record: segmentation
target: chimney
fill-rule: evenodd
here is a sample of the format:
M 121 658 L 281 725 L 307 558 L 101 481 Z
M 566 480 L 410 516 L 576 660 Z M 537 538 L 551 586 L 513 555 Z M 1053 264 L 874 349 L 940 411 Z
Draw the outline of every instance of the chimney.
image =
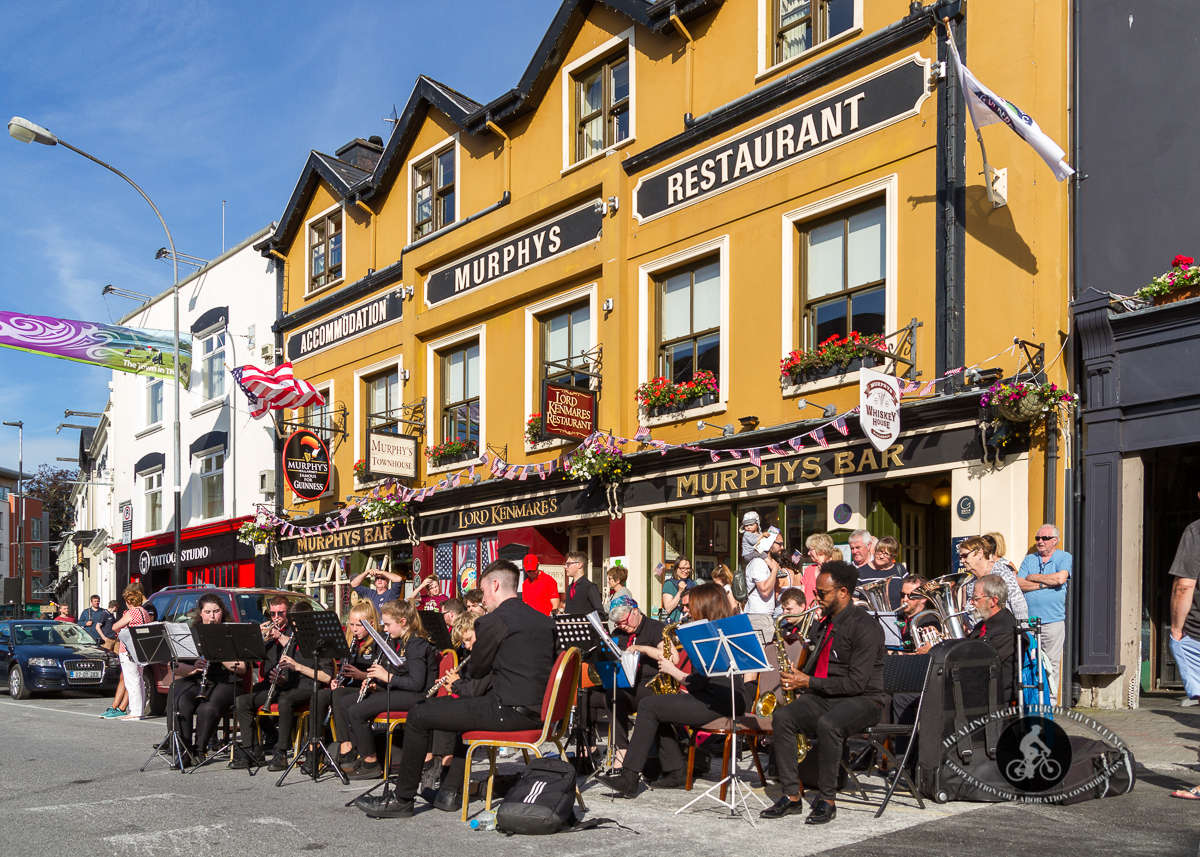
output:
M 335 151 L 338 158 L 368 172 L 372 171 L 382 156 L 383 148 L 383 142 L 381 136 L 372 136 L 368 139 L 356 138 Z

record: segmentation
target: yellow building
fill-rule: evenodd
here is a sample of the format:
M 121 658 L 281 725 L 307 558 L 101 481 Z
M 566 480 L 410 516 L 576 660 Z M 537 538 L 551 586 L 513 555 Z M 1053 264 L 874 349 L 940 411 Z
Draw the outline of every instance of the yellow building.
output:
M 958 87 L 947 76 L 946 16 L 952 17 L 964 60 L 978 77 L 1025 109 L 1059 143 L 1067 139 L 1067 10 L 1062 4 L 941 4 L 911 11 L 907 3 L 834 0 L 809 5 L 783 0 L 664 3 L 565 1 L 519 83 L 486 105 L 422 76 L 388 140 L 355 140 L 332 156 L 313 151 L 265 253 L 282 260 L 280 346 L 300 376 L 328 392 L 329 405 L 294 418 L 326 430 L 336 474 L 328 494 L 313 502 L 281 498 L 288 512 L 323 522 L 344 499 L 376 484 L 354 477 L 372 428 L 417 436 L 416 476 L 403 486 L 440 489 L 412 503 L 416 548 L 404 548 L 405 528 L 358 527 L 355 515 L 338 534 L 282 541 L 291 581 L 336 600 L 349 597 L 334 584 L 365 562 L 414 562 L 423 575 L 533 551 L 559 576 L 565 550 L 583 548 L 599 583 L 609 562 L 621 560 L 637 599 L 656 608 L 661 588 L 652 571 L 686 554 L 705 578 L 718 563 L 736 566 L 741 515 L 753 508 L 800 550 L 808 533 L 832 530 L 842 543 L 854 527 L 899 537 L 908 567 L 932 577 L 950 571 L 953 539 L 986 531 L 1002 532 L 1018 564 L 1042 519 L 1062 520 L 1062 458 L 1037 430 L 1030 445 L 1018 439 L 998 458 L 984 453 L 978 397 L 990 381 L 1029 368 L 1013 338 L 1044 347 L 1047 379 L 1065 387 L 1067 192 L 1030 147 L 1004 127 L 984 130 L 991 165 L 1007 171 L 1006 205 L 992 206 Z M 632 471 L 617 492 L 557 473 L 495 478 L 494 457 L 519 468 L 554 461 L 577 446 L 566 439 L 529 443 L 524 431 L 548 377 L 597 392 L 596 429 L 630 439 L 645 425 L 654 441 L 695 446 L 666 452 L 633 441 L 624 446 Z M 845 417 L 846 437 L 829 421 L 859 405 L 859 370 L 781 378 L 780 359 L 850 333 L 882 336 L 907 361 L 883 360 L 879 369 L 915 382 L 903 401 L 900 438 L 880 453 L 867 444 L 856 414 Z M 636 389 L 658 376 L 685 383 L 699 370 L 712 371 L 719 392 L 663 414 L 639 408 Z M 454 439 L 476 441 L 489 466 L 426 461 L 425 450 Z M 809 433 L 823 426 L 827 448 Z

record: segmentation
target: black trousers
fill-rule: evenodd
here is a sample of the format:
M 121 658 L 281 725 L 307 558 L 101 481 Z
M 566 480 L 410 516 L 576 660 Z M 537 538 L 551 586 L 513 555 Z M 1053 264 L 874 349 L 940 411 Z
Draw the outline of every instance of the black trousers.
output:
M 799 796 L 798 762 L 796 749 L 798 734 L 814 735 L 818 740 L 818 797 L 832 802 L 836 796 L 839 767 L 846 738 L 880 722 L 882 711 L 882 703 L 863 697 L 827 698 L 805 692 L 794 702 L 775 711 L 772 720 L 774 738 L 772 746 L 780 782 L 784 795 Z
M 296 715 L 295 708 L 311 700 L 311 691 L 306 689 L 296 689 L 281 692 L 276 697 L 275 702 L 278 706 L 276 752 L 287 752 Z M 255 726 L 259 708 L 265 703 L 270 689 L 265 687 L 260 690 L 238 696 L 236 703 L 236 713 L 243 745 L 249 748 L 257 746 Z
M 359 687 L 338 688 L 333 690 L 324 687 L 318 691 L 317 702 L 317 723 L 323 724 L 328 713 L 332 710 L 334 729 L 337 742 L 348 742 L 352 740 L 345 710 L 342 706 L 342 701 L 348 697 L 352 700 L 356 700 L 360 691 Z
M 176 680 L 171 684 L 170 693 L 176 696 L 177 729 L 188 751 L 205 750 L 216 731 L 222 716 L 233 707 L 236 697 L 236 686 L 232 683 L 217 683 L 204 701 L 196 702 L 201 687 L 198 681 Z M 195 732 L 193 737 L 193 717 L 195 722 Z M 168 699 L 168 712 L 172 701 Z
M 379 689 L 370 694 L 361 702 L 357 702 L 357 690 L 353 696 L 345 696 L 339 702 L 348 726 L 348 733 L 355 749 L 360 757 L 375 756 L 375 742 L 371 724 L 376 716 L 388 711 L 408 711 L 425 697 L 424 693 L 392 690 L 390 694 L 384 689 Z
M 466 746 L 461 739 L 461 733 L 478 730 L 508 732 L 537 729 L 542 725 L 539 717 L 511 707 L 500 705 L 493 694 L 474 698 L 437 697 L 421 701 L 409 710 L 395 791 L 400 799 L 411 800 L 419 789 L 425 756 L 430 752 L 435 731 L 455 733 L 454 759 L 442 783 L 448 791 L 459 791 L 463 779 Z
M 700 727 L 718 718 L 729 715 L 729 699 L 726 695 L 723 701 L 718 698 L 679 693 L 660 695 L 652 694 L 642 700 L 637 711 L 638 719 L 623 762 L 623 767 L 641 773 L 656 742 L 659 750 L 659 761 L 664 774 L 679 770 L 684 766 L 682 747 L 676 732 L 676 726 Z M 739 714 L 744 713 L 744 706 L 739 699 Z

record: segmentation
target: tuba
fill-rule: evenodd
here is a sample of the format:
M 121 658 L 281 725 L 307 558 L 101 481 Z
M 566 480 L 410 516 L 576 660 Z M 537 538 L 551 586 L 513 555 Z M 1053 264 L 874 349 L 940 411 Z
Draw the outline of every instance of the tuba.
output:
M 961 639 L 966 637 L 966 632 L 961 618 L 969 611 L 963 601 L 963 584 L 975 578 L 971 572 L 956 572 L 936 578 L 921 586 L 918 591 L 927 598 L 940 618 L 945 638 L 950 639 Z
M 892 613 L 895 609 L 891 606 L 887 588 L 892 577 L 886 577 L 869 581 L 858 586 L 857 590 L 869 606 L 870 610 L 877 613 Z
M 649 681 L 647 686 L 654 694 L 674 694 L 679 692 L 679 682 L 672 677 L 660 672 Z M 665 626 L 663 632 L 663 658 L 672 659 L 681 647 L 675 633 L 678 623 L 673 623 Z

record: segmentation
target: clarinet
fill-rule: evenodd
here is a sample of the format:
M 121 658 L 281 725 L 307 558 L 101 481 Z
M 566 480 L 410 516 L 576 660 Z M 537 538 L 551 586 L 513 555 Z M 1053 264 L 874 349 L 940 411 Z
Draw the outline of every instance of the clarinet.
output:
M 207 674 L 208 676 L 209 662 L 206 658 L 206 662 L 201 672 L 199 685 L 200 689 L 195 698 L 198 703 L 206 700 L 209 692 Z
M 287 680 L 291 670 L 281 666 L 277 666 L 274 671 L 274 676 L 271 683 L 266 701 L 262 707 L 269 709 L 279 692 L 282 686 Z M 289 649 L 292 645 L 298 646 L 298 642 L 293 639 L 289 645 Z M 286 648 L 283 654 L 287 655 Z
M 361 686 L 357 702 L 362 702 L 370 690 L 374 689 L 374 679 L 369 678 L 364 680 Z M 372 663 L 372 667 L 378 665 L 384 657 L 384 653 L 381 646 L 381 649 Z
M 427 693 L 425 697 L 430 698 L 434 697 L 437 693 L 445 684 L 450 675 L 448 674 L 436 680 Z M 455 671 L 456 672 L 462 669 L 469 661 L 472 653 L 468 653 L 466 657 L 459 664 Z

